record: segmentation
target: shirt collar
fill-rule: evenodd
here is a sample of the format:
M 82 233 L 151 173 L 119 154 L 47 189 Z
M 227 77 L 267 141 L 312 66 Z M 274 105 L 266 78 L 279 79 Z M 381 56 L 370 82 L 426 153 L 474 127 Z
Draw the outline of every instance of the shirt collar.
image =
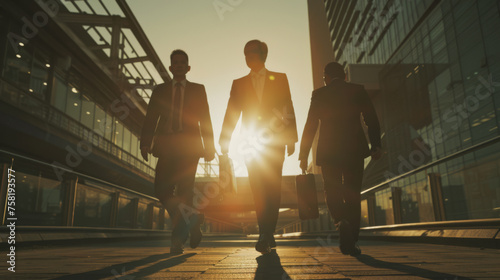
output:
M 181 81 L 180 82 L 176 80 L 172 80 L 173 82 L 173 86 L 175 87 L 177 83 L 181 83 L 182 87 L 185 88 L 187 83 L 187 79 L 185 79 Z
M 267 72 L 267 69 L 264 67 L 261 69 L 257 72 L 256 72 L 252 70 L 251 70 L 250 74 L 253 76 L 257 75 L 260 76 L 265 76 Z

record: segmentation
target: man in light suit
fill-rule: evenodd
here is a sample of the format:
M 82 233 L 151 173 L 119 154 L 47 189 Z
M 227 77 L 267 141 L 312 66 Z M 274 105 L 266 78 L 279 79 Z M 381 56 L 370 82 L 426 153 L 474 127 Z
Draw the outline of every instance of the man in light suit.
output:
M 321 121 L 317 150 L 316 164 L 322 168 L 326 199 L 329 210 L 340 233 L 340 248 L 343 254 L 358 255 L 362 252 L 356 244 L 359 235 L 360 219 L 360 195 L 364 166 L 364 158 L 371 154 L 372 159 L 378 159 L 381 155 L 380 125 L 377 116 L 371 101 L 363 86 L 346 82 L 344 68 L 338 63 L 333 62 L 326 65 L 324 71 L 325 87 L 317 89 L 313 93 L 307 120 L 302 137 L 299 156 L 301 170 L 307 169 L 309 152 L 320 121 Z M 371 145 L 371 152 L 368 146 L 361 122 L 361 115 L 368 128 L 368 134 Z
M 255 249 L 264 254 L 269 253 L 276 244 L 273 236 L 277 222 L 281 196 L 281 183 L 283 163 L 286 149 L 290 157 L 294 152 L 296 143 L 298 139 L 294 111 L 286 74 L 268 71 L 265 66 L 268 50 L 266 44 L 258 40 L 252 40 L 245 45 L 244 52 L 247 66 L 251 69 L 250 74 L 234 81 L 233 82 L 219 142 L 223 154 L 227 154 L 233 131 L 241 115 L 242 119 L 242 128 L 248 136 L 256 139 L 245 143 L 240 143 L 237 151 L 246 151 L 246 164 L 255 203 L 260 235 Z
M 155 180 L 155 195 L 167 210 L 171 219 L 173 228 L 172 234 L 171 253 L 183 253 L 183 246 L 190 232 L 190 246 L 195 249 L 201 241 L 200 225 L 203 219 L 203 215 L 193 215 L 185 218 L 180 207 L 193 207 L 193 192 L 195 175 L 200 157 L 204 157 L 207 162 L 213 160 L 216 152 L 214 147 L 213 132 L 206 93 L 203 85 L 190 82 L 186 80 L 186 74 L 190 69 L 188 62 L 188 56 L 183 50 L 174 50 L 170 55 L 171 65 L 169 69 L 173 75 L 173 80 L 157 86 L 152 93 L 142 131 L 140 144 L 142 157 L 147 161 L 149 152 L 158 157 Z

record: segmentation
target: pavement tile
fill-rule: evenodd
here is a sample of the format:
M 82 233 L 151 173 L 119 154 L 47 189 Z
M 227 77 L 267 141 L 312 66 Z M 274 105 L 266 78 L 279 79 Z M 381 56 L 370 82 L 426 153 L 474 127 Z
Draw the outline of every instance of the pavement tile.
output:
M 499 261 L 500 251 L 493 249 L 482 250 L 478 248 L 427 244 L 397 243 L 370 241 L 360 241 L 363 254 L 358 257 L 345 256 L 339 253 L 337 240 L 327 240 L 324 246 L 319 244 L 317 239 L 303 240 L 278 240 L 278 249 L 267 255 L 262 255 L 253 248 L 256 241 L 236 238 L 228 240 L 205 238 L 198 249 L 187 249 L 183 255 L 169 255 L 169 243 L 164 240 L 150 240 L 131 242 L 116 242 L 93 244 L 82 246 L 47 246 L 19 249 L 16 253 L 16 273 L 7 272 L 7 262 L 0 262 L 0 279 L 110 279 L 132 280 L 145 279 L 315 279 L 368 279 L 372 280 L 419 279 L 499 279 L 500 271 Z

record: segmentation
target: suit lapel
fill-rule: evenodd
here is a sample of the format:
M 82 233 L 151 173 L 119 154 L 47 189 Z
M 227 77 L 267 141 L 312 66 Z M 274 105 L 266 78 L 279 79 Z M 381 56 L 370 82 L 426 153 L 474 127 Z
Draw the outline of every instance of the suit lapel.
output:
M 186 105 L 189 100 L 190 99 L 192 86 L 190 82 L 188 81 L 186 81 L 186 85 L 184 91 L 183 109 L 183 112 L 186 107 Z
M 276 98 L 276 94 L 275 85 L 274 85 L 276 77 L 275 76 L 273 72 L 267 71 L 266 73 L 263 90 L 261 106 L 264 106 L 271 107 L 275 104 L 273 99 Z

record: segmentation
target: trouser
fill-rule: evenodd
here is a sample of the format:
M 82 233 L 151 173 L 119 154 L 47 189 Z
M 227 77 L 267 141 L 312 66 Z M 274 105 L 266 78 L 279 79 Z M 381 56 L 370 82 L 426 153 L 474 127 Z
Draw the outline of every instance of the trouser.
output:
M 198 157 L 175 158 L 166 158 L 160 157 L 156 166 L 155 187 L 155 195 L 163 205 L 167 211 L 170 217 L 172 225 L 172 239 L 186 237 L 187 225 L 190 218 L 186 215 L 195 211 L 193 207 L 194 186 L 194 182 L 199 159 Z
M 259 228 L 259 233 L 273 235 L 275 230 L 278 218 L 281 196 L 281 191 L 282 171 L 285 149 L 284 145 L 277 147 L 267 147 L 250 158 L 246 160 L 246 164 L 248 172 L 248 176 L 254 199 L 256 212 Z
M 357 158 L 348 161 L 330 164 L 321 166 L 323 176 L 326 200 L 330 213 L 335 223 L 346 220 L 352 225 L 353 230 L 354 240 L 357 241 L 359 236 L 361 209 L 361 196 L 360 194 L 361 190 L 364 166 L 364 160 L 361 158 Z

